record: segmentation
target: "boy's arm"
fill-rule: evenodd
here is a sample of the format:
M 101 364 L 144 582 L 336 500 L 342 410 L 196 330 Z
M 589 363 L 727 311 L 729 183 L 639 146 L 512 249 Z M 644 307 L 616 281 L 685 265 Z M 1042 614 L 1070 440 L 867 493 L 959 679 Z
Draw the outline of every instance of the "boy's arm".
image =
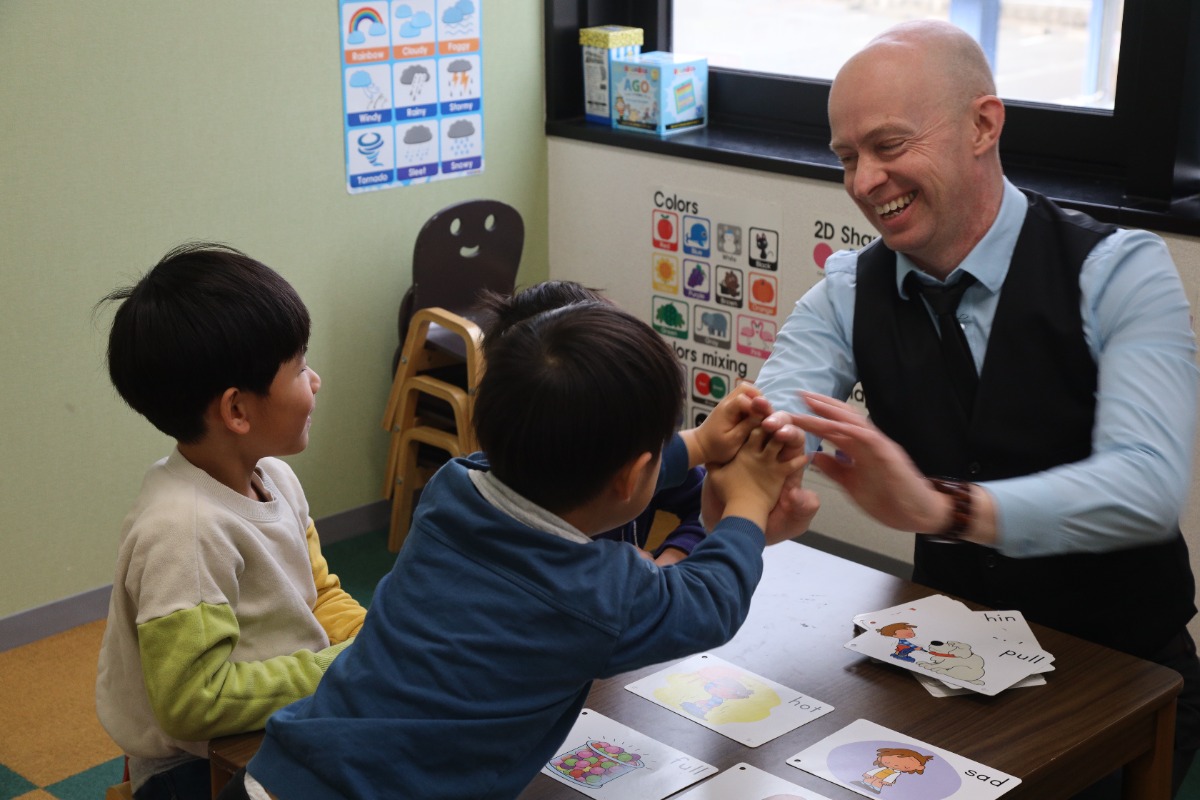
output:
M 317 596 L 312 612 L 329 637 L 331 644 L 337 644 L 355 636 L 362 626 L 366 611 L 351 595 L 342 589 L 337 575 L 329 572 L 327 561 L 322 554 L 314 520 L 309 518 L 306 533 L 307 544 Z
M 262 728 L 273 711 L 312 693 L 331 662 L 349 642 L 344 642 L 316 652 L 301 651 L 260 661 L 236 662 L 229 660 L 241 634 L 234 611 L 228 604 L 201 603 L 137 625 L 143 678 L 154 715 L 167 734 L 180 740 L 195 741 Z
M 668 569 L 653 569 L 648 575 L 633 570 L 629 576 L 635 586 L 628 587 L 631 613 L 608 665 L 617 672 L 719 646 L 734 635 L 743 622 L 762 570 L 761 551 L 767 542 L 764 532 L 771 509 L 776 505 L 787 479 L 800 470 L 808 459 L 785 442 L 756 427 L 736 456 L 726 465 L 710 469 L 707 478 L 723 507 L 723 517 L 710 536 L 696 546 L 688 558 Z M 627 587 L 616 587 L 625 596 Z

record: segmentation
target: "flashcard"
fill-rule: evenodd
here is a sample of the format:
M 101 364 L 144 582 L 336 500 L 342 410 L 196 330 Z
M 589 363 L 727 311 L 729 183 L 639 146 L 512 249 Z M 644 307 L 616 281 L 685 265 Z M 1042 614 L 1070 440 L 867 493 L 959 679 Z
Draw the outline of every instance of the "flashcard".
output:
M 543 768 L 542 772 L 588 796 L 601 797 L 617 795 L 628 800 L 659 800 L 717 772 L 717 768 L 642 734 L 590 709 L 584 708 L 555 757 Z M 617 788 L 600 791 L 610 784 L 616 784 Z
M 800 787 L 746 763 L 740 763 L 672 800 L 830 800 L 825 796 Z
M 846 644 L 847 648 L 915 672 L 922 671 L 953 686 L 993 696 L 1031 674 L 1053 669 L 1053 656 L 1033 644 L 1009 642 L 992 636 L 992 631 L 968 617 L 956 619 L 943 618 L 915 623 L 906 620 L 892 623 L 865 632 Z
M 945 697 L 971 694 L 972 690 L 958 687 L 948 684 L 944 681 L 920 674 L 913 673 L 914 678 L 934 697 Z M 1009 689 L 1024 688 L 1047 684 L 1046 678 L 1041 674 L 1033 674 L 1013 684 Z
M 852 621 L 858 628 L 867 629 L 878 627 L 883 624 L 896 621 L 897 617 L 906 616 L 966 613 L 971 613 L 966 605 L 947 596 L 938 594 L 929 596 L 880 610 L 857 615 Z
M 738 667 L 711 654 L 699 654 L 626 686 L 627 690 L 749 747 L 756 747 L 832 711 L 832 706 Z
M 886 795 L 889 800 L 994 800 L 1021 783 L 1020 779 L 940 748 L 936 747 L 860 718 L 839 731 L 788 759 L 788 764 L 868 797 Z
M 932 595 L 912 602 L 856 616 L 855 625 L 866 630 L 845 647 L 926 676 L 940 680 L 953 689 L 963 689 L 993 695 L 1022 681 L 1031 675 L 1052 670 L 1054 657 L 1039 647 L 1031 629 L 1019 611 L 971 611 L 964 604 L 941 595 Z M 923 682 L 932 695 L 941 694 L 931 683 Z

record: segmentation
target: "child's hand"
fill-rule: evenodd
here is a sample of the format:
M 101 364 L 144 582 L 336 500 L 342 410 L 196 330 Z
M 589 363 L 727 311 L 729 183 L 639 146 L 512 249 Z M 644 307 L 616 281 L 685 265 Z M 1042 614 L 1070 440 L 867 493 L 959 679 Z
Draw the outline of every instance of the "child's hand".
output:
M 700 426 L 679 432 L 688 449 L 690 467 L 706 464 L 724 464 L 733 458 L 750 433 L 771 411 L 769 404 L 753 384 L 745 382 L 740 384 L 716 406 Z
M 721 517 L 740 516 L 751 520 L 766 530 L 770 512 L 776 507 L 786 482 L 807 464 L 808 458 L 784 437 L 773 437 L 760 427 L 756 427 L 750 433 L 746 441 L 734 458 L 724 465 L 710 464 L 705 486 L 713 493 L 707 507 L 722 507 Z

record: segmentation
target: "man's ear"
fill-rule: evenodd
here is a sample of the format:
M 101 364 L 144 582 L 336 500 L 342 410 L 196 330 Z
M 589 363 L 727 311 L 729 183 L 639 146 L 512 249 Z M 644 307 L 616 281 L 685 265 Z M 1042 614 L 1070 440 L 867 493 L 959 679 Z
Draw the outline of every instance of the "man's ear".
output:
M 230 432 L 241 435 L 250 432 L 250 421 L 246 404 L 247 395 L 235 387 L 229 387 L 214 402 L 216 415 L 221 425 Z
M 1005 119 L 1005 109 L 1003 103 L 998 97 L 991 95 L 985 95 L 976 98 L 972 105 L 974 128 L 974 136 L 973 140 L 974 152 L 977 156 L 997 147 Z
M 612 487 L 618 498 L 621 502 L 628 502 L 633 496 L 641 482 L 645 477 L 645 470 L 649 469 L 655 458 L 653 454 L 647 451 L 641 454 L 623 466 L 613 478 Z

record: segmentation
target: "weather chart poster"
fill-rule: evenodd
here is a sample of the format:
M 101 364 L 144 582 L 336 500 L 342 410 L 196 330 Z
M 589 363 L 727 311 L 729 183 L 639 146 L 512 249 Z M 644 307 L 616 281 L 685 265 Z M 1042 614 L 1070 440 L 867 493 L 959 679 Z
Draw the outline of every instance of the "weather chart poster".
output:
M 346 146 L 347 189 L 352 194 L 481 173 L 484 167 L 481 0 L 410 0 L 406 2 L 343 2 L 339 3 L 343 82 L 343 121 Z

